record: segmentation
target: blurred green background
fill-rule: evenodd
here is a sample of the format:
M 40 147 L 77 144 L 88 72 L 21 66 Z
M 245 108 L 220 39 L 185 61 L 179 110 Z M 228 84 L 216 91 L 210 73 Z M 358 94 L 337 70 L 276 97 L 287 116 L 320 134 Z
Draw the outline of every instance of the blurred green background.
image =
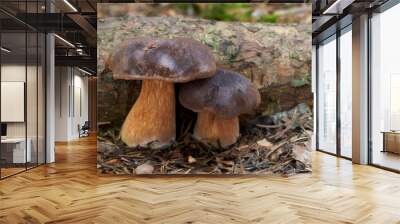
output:
M 200 18 L 221 21 L 261 22 L 272 23 L 294 23 L 311 24 L 311 9 L 310 5 L 306 3 L 298 4 L 277 4 L 255 3 L 175 3 L 157 3 L 153 4 L 139 3 L 135 4 L 129 4 L 124 7 L 119 7 L 118 4 L 111 4 L 107 7 L 103 7 L 98 13 L 98 17 L 119 16 L 127 14 L 145 16 L 178 16 Z

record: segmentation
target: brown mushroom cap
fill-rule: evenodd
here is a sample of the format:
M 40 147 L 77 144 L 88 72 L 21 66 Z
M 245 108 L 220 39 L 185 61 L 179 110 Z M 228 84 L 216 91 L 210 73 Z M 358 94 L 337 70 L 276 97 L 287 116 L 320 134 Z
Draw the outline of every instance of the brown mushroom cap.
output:
M 151 38 L 135 38 L 126 41 L 119 46 L 111 56 L 108 61 L 108 65 L 113 72 L 114 79 L 136 80 L 153 79 L 162 80 L 172 82 L 186 82 L 197 79 L 210 77 L 215 73 L 216 67 L 215 60 L 211 52 L 206 46 L 199 42 L 188 38 L 161 39 Z
M 180 103 L 185 107 L 195 112 L 199 112 L 206 111 L 215 113 L 217 117 L 227 119 L 236 117 L 241 114 L 248 113 L 255 109 L 260 103 L 260 95 L 258 91 L 247 78 L 238 73 L 228 70 L 218 69 L 215 75 L 210 78 L 197 80 L 187 83 L 181 85 L 179 96 Z

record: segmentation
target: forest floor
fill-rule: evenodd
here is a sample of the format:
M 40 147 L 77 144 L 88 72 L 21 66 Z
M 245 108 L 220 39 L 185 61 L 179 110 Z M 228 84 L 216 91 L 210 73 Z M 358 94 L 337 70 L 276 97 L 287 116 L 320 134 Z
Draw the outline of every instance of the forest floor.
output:
M 118 131 L 114 129 L 104 132 L 98 136 L 98 149 L 97 164 L 101 174 L 126 174 L 130 175 L 151 174 L 257 174 L 263 175 L 268 174 L 291 175 L 298 173 L 311 172 L 311 139 L 313 123 L 311 110 L 304 104 L 300 104 L 289 111 L 277 113 L 271 116 L 260 115 L 250 120 L 241 121 L 241 135 L 236 144 L 226 148 L 218 148 L 201 143 L 192 137 L 191 132 L 196 117 L 186 116 L 180 118 L 181 123 L 178 130 L 177 141 L 168 148 L 164 149 L 151 149 L 139 147 L 132 148 L 128 147 L 119 139 Z

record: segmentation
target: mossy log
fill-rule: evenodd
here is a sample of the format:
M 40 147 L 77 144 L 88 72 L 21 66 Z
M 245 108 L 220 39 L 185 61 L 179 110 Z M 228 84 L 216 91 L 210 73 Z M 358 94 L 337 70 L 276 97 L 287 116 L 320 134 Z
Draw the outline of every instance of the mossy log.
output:
M 201 41 L 212 49 L 219 67 L 231 69 L 248 77 L 259 89 L 262 96 L 262 104 L 258 111 L 268 114 L 289 109 L 297 104 L 305 102 L 312 106 L 312 95 L 310 85 L 311 59 L 311 25 L 288 25 L 261 23 L 222 22 L 198 19 L 174 17 L 152 17 L 125 16 L 121 17 L 98 19 L 98 48 L 99 102 L 99 121 L 115 121 L 120 113 L 125 113 L 129 110 L 137 94 L 135 90 L 139 88 L 139 82 L 131 81 L 113 81 L 111 74 L 105 67 L 104 59 L 124 40 L 135 37 L 157 37 L 161 38 L 188 37 Z M 117 108 L 109 106 L 117 104 Z

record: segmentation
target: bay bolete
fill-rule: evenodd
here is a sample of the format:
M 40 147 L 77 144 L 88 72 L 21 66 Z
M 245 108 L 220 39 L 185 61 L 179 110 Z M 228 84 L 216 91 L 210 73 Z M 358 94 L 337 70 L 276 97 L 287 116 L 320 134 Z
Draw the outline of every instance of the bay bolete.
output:
M 196 80 L 189 83 L 182 84 L 180 89 L 179 98 L 180 103 L 185 107 L 193 111 L 198 113 L 194 131 L 194 137 L 202 142 L 217 146 L 225 147 L 234 144 L 239 136 L 239 122 L 238 115 L 248 113 L 255 109 L 260 103 L 260 95 L 258 91 L 247 78 L 238 73 L 228 70 L 218 69 L 215 75 L 211 78 Z
M 113 78 L 127 80 L 143 80 L 140 95 L 132 107 L 123 124 L 120 134 L 122 141 L 131 147 L 139 146 L 154 148 L 161 148 L 168 147 L 175 139 L 176 132 L 175 115 L 175 109 L 176 101 L 175 96 L 174 83 L 179 82 L 187 82 L 196 79 L 209 77 L 215 74 L 216 68 L 215 60 L 210 50 L 204 45 L 197 41 L 186 38 L 165 39 L 147 38 L 134 38 L 126 41 L 116 48 L 115 52 L 110 57 L 108 63 L 109 68 L 113 71 Z

